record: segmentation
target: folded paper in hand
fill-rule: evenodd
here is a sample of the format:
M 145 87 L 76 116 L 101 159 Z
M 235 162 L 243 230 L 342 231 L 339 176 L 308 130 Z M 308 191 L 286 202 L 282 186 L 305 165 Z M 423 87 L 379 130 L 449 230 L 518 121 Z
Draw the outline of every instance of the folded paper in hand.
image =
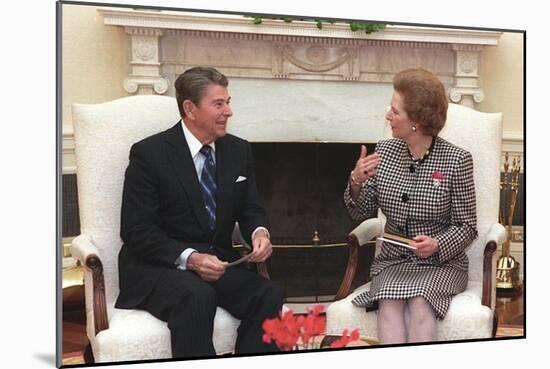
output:
M 227 264 L 226 267 L 235 266 L 244 262 L 248 260 L 252 255 L 251 253 L 249 254 L 247 254 L 240 258 L 234 261 Z
M 417 249 L 416 247 L 409 245 L 414 242 L 414 240 L 395 235 L 387 233 L 383 233 L 383 237 L 379 237 L 377 238 L 381 240 L 393 244 L 405 247 L 412 249 Z

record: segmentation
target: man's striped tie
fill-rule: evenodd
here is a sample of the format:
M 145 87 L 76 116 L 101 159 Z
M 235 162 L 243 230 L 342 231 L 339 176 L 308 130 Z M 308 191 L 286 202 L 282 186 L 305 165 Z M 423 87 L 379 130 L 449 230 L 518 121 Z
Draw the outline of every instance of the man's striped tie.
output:
M 199 152 L 206 158 L 204 164 L 200 179 L 201 188 L 209 221 L 210 229 L 214 231 L 216 220 L 216 193 L 217 189 L 216 180 L 216 165 L 212 154 L 213 150 L 210 146 L 204 145 Z

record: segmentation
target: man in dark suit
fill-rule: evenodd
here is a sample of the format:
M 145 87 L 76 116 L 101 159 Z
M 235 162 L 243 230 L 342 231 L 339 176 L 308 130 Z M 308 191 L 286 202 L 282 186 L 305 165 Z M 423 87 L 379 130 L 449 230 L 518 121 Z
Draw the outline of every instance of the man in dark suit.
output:
M 260 203 L 256 185 L 251 148 L 247 141 L 226 133 L 228 119 L 232 115 L 227 78 L 213 68 L 196 67 L 188 70 L 177 78 L 175 85 L 177 102 L 182 120 L 170 129 L 147 138 L 132 146 L 124 184 L 121 220 L 121 237 L 124 243 L 119 255 L 120 294 L 115 307 L 144 309 L 167 323 L 171 333 L 172 351 L 173 357 L 188 357 L 211 356 L 216 354 L 212 342 L 213 322 L 217 306 L 221 306 L 241 321 L 236 344 L 236 353 L 254 353 L 276 351 L 276 346 L 262 342 L 262 324 L 265 319 L 276 317 L 282 306 L 283 291 L 269 280 L 240 266 L 226 266 L 240 256 L 232 246 L 232 232 L 237 221 L 244 238 L 252 247 L 250 262 L 264 262 L 272 253 L 266 215 Z

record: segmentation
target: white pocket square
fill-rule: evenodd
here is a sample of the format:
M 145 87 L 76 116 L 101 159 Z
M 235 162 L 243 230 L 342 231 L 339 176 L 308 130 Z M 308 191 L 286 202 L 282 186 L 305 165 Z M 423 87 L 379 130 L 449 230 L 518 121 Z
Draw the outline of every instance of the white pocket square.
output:
M 247 178 L 243 176 L 239 176 L 236 181 L 236 183 L 241 182 L 247 180 Z

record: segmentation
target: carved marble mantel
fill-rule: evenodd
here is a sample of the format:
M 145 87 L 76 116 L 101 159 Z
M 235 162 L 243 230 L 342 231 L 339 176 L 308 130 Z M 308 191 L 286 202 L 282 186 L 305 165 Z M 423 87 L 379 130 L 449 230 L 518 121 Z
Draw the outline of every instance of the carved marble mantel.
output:
M 123 26 L 130 37 L 131 63 L 130 74 L 124 82 L 125 90 L 131 94 L 173 94 L 169 86 L 175 76 L 191 66 L 203 64 L 214 66 L 230 77 L 301 80 L 379 82 L 389 83 L 394 73 L 406 67 L 423 66 L 436 72 L 447 87 L 451 101 L 472 107 L 483 100 L 484 94 L 479 85 L 479 69 L 480 54 L 485 46 L 497 45 L 501 32 L 404 26 L 388 26 L 386 30 L 368 35 L 362 32 L 352 32 L 346 23 L 326 24 L 320 31 L 313 22 L 295 21 L 291 23 L 275 20 L 264 20 L 261 25 L 254 25 L 251 19 L 243 16 L 167 11 L 133 10 L 114 8 L 99 8 L 106 25 Z
M 159 39 L 163 34 L 163 30 L 155 28 L 137 27 L 126 27 L 126 31 L 131 39 L 131 75 L 124 80 L 124 89 L 129 93 L 152 94 L 152 93 L 163 94 L 167 91 L 168 85 L 168 81 L 161 76 L 161 64 L 159 58 Z

